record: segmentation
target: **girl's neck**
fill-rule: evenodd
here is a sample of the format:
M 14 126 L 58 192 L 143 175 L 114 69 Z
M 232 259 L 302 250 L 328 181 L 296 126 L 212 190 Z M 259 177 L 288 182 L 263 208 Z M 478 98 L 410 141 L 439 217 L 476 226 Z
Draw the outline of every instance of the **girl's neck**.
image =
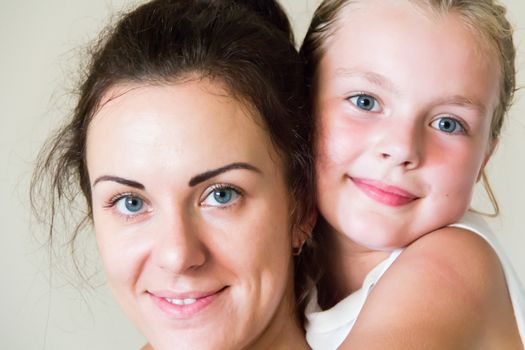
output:
M 319 303 L 322 309 L 330 308 L 350 294 L 360 289 L 367 274 L 378 264 L 390 255 L 390 251 L 377 251 L 359 245 L 352 241 L 345 235 L 334 230 L 331 226 L 325 222 L 320 226 L 319 235 L 323 242 L 319 245 L 322 250 L 322 258 L 325 269 L 325 273 L 322 277 L 319 283 Z

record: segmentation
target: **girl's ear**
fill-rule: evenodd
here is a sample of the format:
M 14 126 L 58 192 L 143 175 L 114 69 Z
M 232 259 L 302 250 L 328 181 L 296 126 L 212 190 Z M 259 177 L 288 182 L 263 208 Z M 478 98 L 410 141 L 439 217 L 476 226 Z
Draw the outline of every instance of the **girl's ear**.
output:
M 489 145 L 484 159 L 479 170 L 476 181 L 477 182 L 481 179 L 482 175 L 487 164 L 495 150 L 499 142 L 499 140 L 492 140 Z
M 304 216 L 302 222 L 297 224 L 294 229 L 292 235 L 292 250 L 294 253 L 294 255 L 299 255 L 301 251 L 302 247 L 307 239 L 310 238 L 318 216 L 317 209 L 312 209 L 312 211 Z

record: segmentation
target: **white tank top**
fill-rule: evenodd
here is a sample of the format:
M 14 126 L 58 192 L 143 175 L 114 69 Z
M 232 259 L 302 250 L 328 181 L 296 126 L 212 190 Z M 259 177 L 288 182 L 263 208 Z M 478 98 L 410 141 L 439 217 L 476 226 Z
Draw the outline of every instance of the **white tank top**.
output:
M 393 251 L 389 257 L 380 263 L 368 273 L 361 288 L 345 298 L 328 310 L 322 311 L 317 302 L 317 293 L 313 291 L 305 311 L 306 319 L 306 338 L 311 348 L 315 350 L 326 350 L 337 349 L 348 335 L 352 328 L 372 288 L 404 249 L 398 249 Z M 450 226 L 464 229 L 476 233 L 485 239 L 491 246 L 498 256 L 502 265 L 512 303 L 517 324 L 523 344 L 525 344 L 525 293 L 512 267 L 488 225 L 480 216 L 469 211 L 459 222 Z

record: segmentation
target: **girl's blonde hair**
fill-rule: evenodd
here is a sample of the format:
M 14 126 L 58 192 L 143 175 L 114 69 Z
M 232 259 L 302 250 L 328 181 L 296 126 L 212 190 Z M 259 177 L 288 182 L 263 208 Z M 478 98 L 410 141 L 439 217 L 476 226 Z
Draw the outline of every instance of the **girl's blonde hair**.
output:
M 511 106 L 516 88 L 516 81 L 515 60 L 516 52 L 513 40 L 513 29 L 506 16 L 507 12 L 505 7 L 497 0 L 407 0 L 419 6 L 431 9 L 439 14 L 455 13 L 461 17 L 467 25 L 484 39 L 494 56 L 498 60 L 500 72 L 500 89 L 499 102 L 493 114 L 490 137 L 493 143 L 498 141 L 501 131 L 505 115 Z M 324 0 L 315 12 L 301 49 L 301 54 L 306 65 L 306 76 L 311 104 L 315 102 L 317 68 L 326 50 L 326 41 L 338 30 L 338 21 L 345 8 L 362 0 Z M 490 216 L 496 216 L 499 212 L 499 207 L 489 183 L 485 174 L 482 173 L 482 183 L 494 208 L 494 213 Z

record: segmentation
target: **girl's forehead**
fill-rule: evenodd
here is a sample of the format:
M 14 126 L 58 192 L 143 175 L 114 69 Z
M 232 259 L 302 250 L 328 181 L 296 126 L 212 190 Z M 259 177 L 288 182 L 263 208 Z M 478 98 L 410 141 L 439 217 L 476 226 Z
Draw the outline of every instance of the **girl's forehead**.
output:
M 324 55 L 321 59 L 318 75 L 320 86 L 329 86 L 337 90 L 346 88 L 349 77 L 362 76 L 375 84 L 381 76 L 382 86 L 393 86 L 392 90 L 398 91 L 405 95 L 420 95 L 424 92 L 430 98 L 436 99 L 445 96 L 461 95 L 468 99 L 486 101 L 487 106 L 486 110 L 492 110 L 492 106 L 497 104 L 497 91 L 500 72 L 496 54 L 488 51 L 478 33 L 467 24 L 462 16 L 455 12 L 432 18 L 410 2 L 394 0 L 374 1 L 369 2 L 359 1 L 353 6 L 348 7 L 345 11 L 346 16 L 339 19 L 338 28 L 326 43 Z
M 420 19 L 421 23 L 433 25 L 437 31 L 452 24 L 462 27 L 464 36 L 468 36 L 468 41 L 464 43 L 472 50 L 483 56 L 487 56 L 492 64 L 499 61 L 497 44 L 493 40 L 487 23 L 481 22 L 482 18 L 475 14 L 476 10 L 452 5 L 448 8 L 444 5 L 445 1 L 411 0 L 349 0 L 339 8 L 333 22 L 328 24 L 329 28 L 322 44 L 325 53 L 337 39 L 347 39 L 356 36 L 366 36 L 370 27 L 379 25 L 399 27 L 407 17 Z M 456 42 L 462 38 L 451 37 L 451 42 Z M 418 28 L 413 27 L 412 31 L 417 32 Z M 388 37 L 388 31 L 383 34 Z
M 494 45 L 491 41 L 490 34 L 490 25 L 488 21 L 494 20 L 494 18 L 488 18 L 484 12 L 474 6 L 467 6 L 454 1 L 408 0 L 348 0 L 338 7 L 334 7 L 333 22 L 329 23 L 327 27 L 333 27 L 328 31 L 334 36 L 345 23 L 361 19 L 362 20 L 369 16 L 373 17 L 377 16 L 379 12 L 387 12 L 389 17 L 394 20 L 398 18 L 397 14 L 405 13 L 409 13 L 414 16 L 418 16 L 425 18 L 429 21 L 438 22 L 443 21 L 450 17 L 454 18 L 465 26 L 467 30 L 471 31 L 478 44 L 489 50 L 494 50 Z M 339 35 L 353 35 L 347 32 L 345 33 L 337 33 Z

